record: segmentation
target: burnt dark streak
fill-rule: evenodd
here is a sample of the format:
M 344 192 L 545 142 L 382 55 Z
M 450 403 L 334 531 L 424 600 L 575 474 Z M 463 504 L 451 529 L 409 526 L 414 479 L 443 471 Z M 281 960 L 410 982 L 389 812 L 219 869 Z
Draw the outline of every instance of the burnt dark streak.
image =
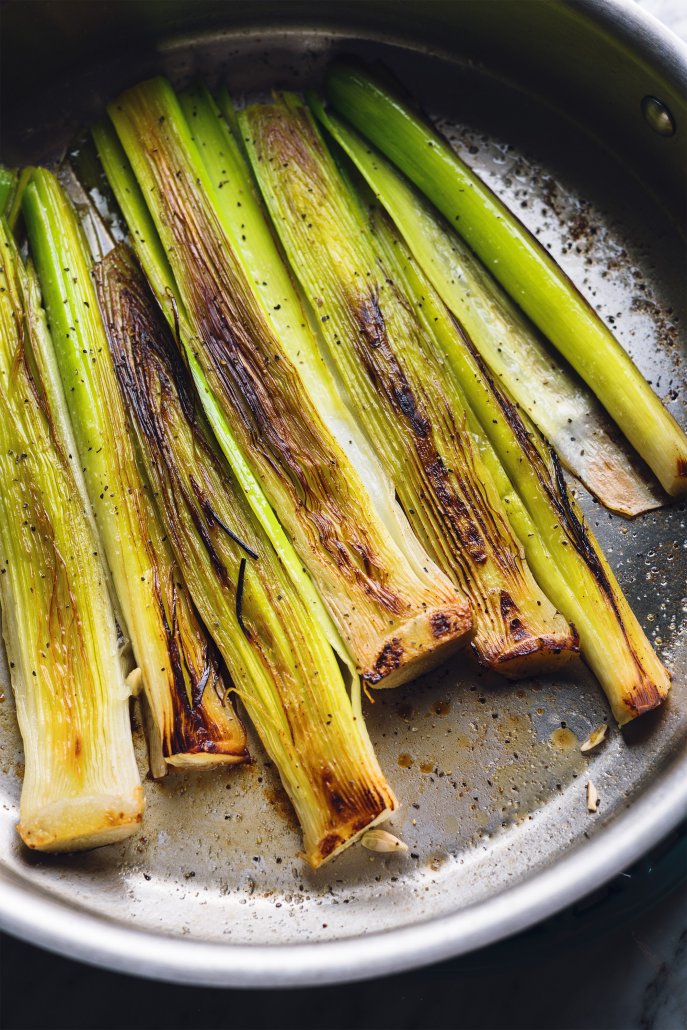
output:
M 364 297 L 349 297 L 349 304 L 360 330 L 360 336 L 356 343 L 358 353 L 370 379 L 378 391 L 385 395 L 395 409 L 411 428 L 415 449 L 421 468 L 429 480 L 436 500 L 433 507 L 450 533 L 455 533 L 454 552 L 465 551 L 478 565 L 487 561 L 487 528 L 481 515 L 482 503 L 469 507 L 451 486 L 447 469 L 435 443 L 430 420 L 425 413 L 418 410 L 418 402 L 389 340 L 377 291 L 370 290 Z M 453 469 L 464 491 L 471 492 L 468 482 Z M 500 549 L 497 541 L 493 549 L 496 554 Z
M 173 346 L 166 347 L 167 329 L 161 318 L 153 325 L 154 304 L 127 249 L 120 245 L 94 267 L 94 278 L 117 377 L 127 404 L 135 414 L 135 421 L 161 467 L 173 468 L 174 464 L 167 444 L 164 420 L 164 399 L 174 387 L 185 416 L 192 425 L 195 421 L 195 407 L 181 357 Z M 220 743 L 221 730 L 203 707 L 204 691 L 229 675 L 213 640 L 204 632 L 198 655 L 192 655 L 185 643 L 179 620 L 179 587 L 172 576 L 170 584 L 161 584 L 155 555 L 150 555 L 154 589 L 165 634 L 173 686 L 171 695 L 174 713 L 170 738 L 166 743 L 170 753 L 226 752 L 226 747 Z M 208 529 L 202 522 L 181 480 L 177 479 L 166 500 L 170 509 L 178 513 L 179 499 L 195 518 L 195 524 L 218 573 L 226 575 L 226 571 L 212 543 Z M 184 589 L 184 611 L 196 626 L 201 627 L 202 621 L 189 592 Z
M 624 621 L 616 600 L 614 591 L 584 524 L 569 496 L 562 467 L 555 452 L 545 439 L 541 438 L 544 455 L 534 441 L 534 435 L 524 424 L 517 407 L 508 397 L 495 381 L 488 366 L 452 314 L 448 312 L 464 344 L 507 422 L 513 431 L 551 506 L 558 518 L 560 527 L 590 571 L 619 624 L 638 673 L 637 693 L 642 697 L 656 694 L 656 687 L 646 681 L 641 661 L 625 628 Z
M 243 593 L 245 580 L 246 564 L 247 560 L 243 556 L 240 561 L 236 594 L 235 608 L 237 620 L 245 636 L 250 640 L 250 633 L 244 624 L 242 611 L 243 601 Z
M 431 419 L 423 411 L 389 341 L 386 323 L 376 288 L 347 292 L 347 303 L 360 333 L 355 339 L 356 349 L 370 379 L 378 392 L 387 397 L 394 409 L 410 427 L 421 468 L 428 474 L 437 503 L 433 507 L 448 517 L 443 520 L 450 532 L 455 534 L 453 553 L 467 552 L 475 563 L 482 564 L 487 560 L 486 541 L 493 535 L 497 545 L 499 535 L 494 526 L 487 527 L 484 514 L 487 510 L 483 496 L 477 494 L 471 483 L 453 469 L 453 475 L 471 503 L 467 505 L 451 486 L 448 473 L 435 445 Z M 312 133 L 306 111 L 298 109 L 291 115 L 302 123 L 302 131 L 285 134 L 279 117 L 270 117 L 270 110 L 265 108 L 261 126 L 261 154 L 278 154 L 284 164 L 293 164 L 301 178 L 312 182 L 321 193 L 326 194 L 328 187 L 321 174 L 319 163 L 314 159 L 310 148 L 321 150 L 321 143 Z M 413 315 L 401 291 L 396 289 L 380 263 L 379 275 L 395 293 L 395 300 Z M 514 572 L 514 563 L 501 554 L 502 548 L 496 545 L 492 549 L 496 562 L 504 560 L 509 574 Z M 454 426 L 454 437 L 460 434 Z
M 333 455 L 322 442 L 330 437 L 288 357 L 281 352 L 281 347 L 258 302 L 252 296 L 242 267 L 225 238 L 219 223 L 194 200 L 192 189 L 185 189 L 168 169 L 162 152 L 150 149 L 150 157 L 177 253 L 186 255 L 188 273 L 183 279 L 186 306 L 195 318 L 204 352 L 197 355 L 215 393 L 248 435 L 253 449 L 268 465 L 277 480 L 288 487 L 301 521 L 308 523 L 330 559 L 349 581 L 354 581 L 377 603 L 394 614 L 402 614 L 404 602 L 384 584 L 388 577 L 375 556 L 375 550 L 363 528 L 350 517 L 355 508 L 355 496 L 345 496 L 349 486 L 339 475 L 335 494 L 325 476 L 337 466 Z M 374 576 L 367 574 L 356 559 L 356 550 L 364 552 Z M 352 546 L 343 545 L 341 526 L 346 528 L 345 538 Z
M 203 509 L 209 521 L 213 522 L 217 525 L 236 543 L 243 549 L 250 558 L 257 560 L 259 556 L 258 553 L 251 548 L 232 530 L 222 521 L 214 510 L 209 500 L 205 499 L 203 503 Z

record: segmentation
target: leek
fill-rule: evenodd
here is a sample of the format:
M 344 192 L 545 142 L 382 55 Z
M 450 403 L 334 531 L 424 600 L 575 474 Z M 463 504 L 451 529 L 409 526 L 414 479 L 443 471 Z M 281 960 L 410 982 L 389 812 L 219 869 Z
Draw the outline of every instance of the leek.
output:
M 322 335 L 355 412 L 385 466 L 415 532 L 432 557 L 471 601 L 475 626 L 473 645 L 480 662 L 505 674 L 518 675 L 565 662 L 577 651 L 575 634 L 538 587 L 512 531 L 496 487 L 466 427 L 465 400 L 418 315 L 398 286 L 392 260 L 381 253 L 364 213 L 326 149 L 308 110 L 291 94 L 275 104 L 251 106 L 238 115 L 253 168 L 285 250 L 307 296 L 322 321 Z
M 351 424 L 332 384 L 257 202 L 250 204 L 251 189 L 224 188 L 227 203 L 219 204 L 220 184 L 213 185 L 170 84 L 158 78 L 126 92 L 108 110 L 143 194 L 174 277 L 163 285 L 162 262 L 155 260 L 153 274 L 145 268 L 166 311 L 163 294 L 172 291 L 182 341 L 189 359 L 199 365 L 210 394 L 201 391 L 201 400 L 214 399 L 267 498 L 314 581 L 357 668 L 370 684 L 392 686 L 418 674 L 464 640 L 471 624 L 467 603 L 419 547 L 393 500 L 393 494 L 368 451 L 356 450 L 354 432 L 348 453 L 332 430 L 332 421 Z M 243 160 L 226 132 L 224 160 L 230 176 Z M 129 224 L 134 239 L 148 239 L 134 220 Z M 126 186 L 120 201 L 133 214 Z M 227 458 L 234 461 L 233 447 L 227 447 Z M 367 473 L 375 486 L 368 492 Z
M 472 424 L 485 438 L 481 453 L 494 478 L 536 578 L 545 591 L 578 632 L 582 654 L 603 687 L 616 720 L 621 725 L 661 704 L 670 689 L 670 676 L 658 658 L 629 605 L 603 553 L 573 500 L 568 495 L 563 474 L 555 453 L 519 411 L 454 318 L 450 314 L 385 216 L 376 221 L 378 237 L 384 242 L 401 286 L 410 298 L 423 301 L 419 310 L 427 332 L 433 334 L 452 372 L 464 392 L 477 425 Z
M 302 825 L 306 858 L 316 868 L 393 811 L 396 802 L 378 766 L 363 721 L 351 706 L 338 664 L 326 638 L 297 592 L 220 454 L 200 413 L 188 372 L 143 277 L 121 244 L 96 267 L 97 289 L 125 405 L 131 417 L 157 506 L 199 611 L 220 647 L 239 695 L 283 781 Z
M 5 214 L 10 207 L 17 183 L 17 172 L 0 165 L 0 215 Z
M 162 776 L 166 764 L 197 766 L 245 761 L 247 755 L 244 729 L 225 697 L 224 669 L 216 647 L 200 622 L 153 507 L 139 467 L 117 383 L 91 277 L 89 261 L 76 216 L 55 177 L 38 168 L 25 191 L 23 208 L 31 247 L 41 281 L 63 386 L 74 429 L 79 457 L 121 611 L 141 675 L 150 714 L 149 748 L 153 774 Z
M 406 104 L 363 71 L 342 61 L 331 65 L 326 78 L 326 94 L 333 107 L 386 154 L 441 211 L 516 302 L 578 372 L 671 496 L 687 492 L 687 436 L 651 389 L 635 365 L 587 301 L 544 248 L 426 121 L 410 110 Z
M 185 355 L 207 418 L 236 479 L 244 493 L 255 516 L 287 570 L 291 580 L 344 665 L 356 676 L 354 663 L 319 595 L 268 502 L 256 478 L 243 456 L 228 421 L 222 412 L 192 351 L 186 348 Z M 112 128 L 104 123 L 92 129 L 98 155 L 124 218 L 132 228 L 132 246 L 145 273 L 149 284 L 177 337 L 186 340 L 192 339 L 192 334 L 164 251 L 128 161 Z
M 499 380 L 555 449 L 563 464 L 609 509 L 630 517 L 665 504 L 667 497 L 639 466 L 630 448 L 624 443 L 594 396 L 576 376 L 556 361 L 538 334 L 448 223 L 420 196 L 392 164 L 313 96 L 310 103 L 318 118 L 345 151 L 402 233 L 414 257 Z
M 108 592 L 108 582 L 74 449 L 66 408 L 36 281 L 30 268 L 24 269 L 4 218 L 0 223 L 0 587 L 4 635 L 25 757 L 18 832 L 29 847 L 46 851 L 71 851 L 110 843 L 135 833 L 142 818 L 143 796 L 132 744 L 127 686 L 118 646 L 117 628 Z

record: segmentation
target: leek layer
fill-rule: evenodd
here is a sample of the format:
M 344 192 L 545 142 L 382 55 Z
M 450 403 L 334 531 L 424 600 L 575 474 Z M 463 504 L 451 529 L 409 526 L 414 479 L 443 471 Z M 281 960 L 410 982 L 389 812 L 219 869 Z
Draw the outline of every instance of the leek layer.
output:
M 361 69 L 341 61 L 329 67 L 325 90 L 332 105 L 396 164 L 440 210 L 515 301 L 580 374 L 670 495 L 687 493 L 687 436 L 656 396 L 627 353 L 547 251 L 424 119 Z
M 351 706 L 334 653 L 297 592 L 211 438 L 188 373 L 150 291 L 126 249 L 120 245 L 96 267 L 96 283 L 122 393 L 133 424 L 158 509 L 193 596 L 226 661 L 236 690 L 278 769 L 303 827 L 305 854 L 315 868 L 395 808 L 395 800 L 379 768 L 361 717 Z
M 309 112 L 293 95 L 275 104 L 249 107 L 238 116 L 253 168 L 287 255 L 314 310 L 322 320 L 322 334 L 353 409 L 386 468 L 412 526 L 431 556 L 471 601 L 475 626 L 473 646 L 481 662 L 511 676 L 564 662 L 576 653 L 576 635 L 541 591 L 528 568 L 508 520 L 496 488 L 473 443 L 467 424 L 463 397 L 433 341 L 397 281 L 393 250 L 384 250 L 367 223 L 367 217 L 325 147 Z
M 165 761 L 178 766 L 241 762 L 246 758 L 245 733 L 231 706 L 224 703 L 227 685 L 219 652 L 200 621 L 152 505 L 139 466 L 120 395 L 90 273 L 90 264 L 75 215 L 57 180 L 46 170 L 38 169 L 24 195 L 24 211 L 31 247 L 40 277 L 63 386 L 74 429 L 79 458 L 123 618 L 139 666 L 153 723 L 149 740 L 153 774 L 163 774 Z
M 644 469 L 640 469 L 633 452 L 622 440 L 600 405 L 578 377 L 558 362 L 535 330 L 448 223 L 425 201 L 393 165 L 332 112 L 326 112 L 317 98 L 312 98 L 313 110 L 354 163 L 402 233 L 412 254 L 498 379 L 553 446 L 566 468 L 580 479 L 607 508 L 629 517 L 665 505 L 667 497 Z
M 187 354 L 197 363 L 243 454 L 313 579 L 355 664 L 367 681 L 391 686 L 413 676 L 465 639 L 470 623 L 467 603 L 418 547 L 382 481 L 378 495 L 369 494 L 363 477 L 320 413 L 316 389 L 330 390 L 314 342 L 259 207 L 250 205 L 250 189 L 243 196 L 224 188 L 231 205 L 218 204 L 219 185 L 213 186 L 170 84 L 158 79 L 133 88 L 109 106 L 110 115 L 139 183 L 175 279 L 167 288 L 177 293 L 177 321 Z M 273 320 L 265 308 L 268 293 L 275 313 L 289 303 L 288 323 Z M 264 293 L 253 285 L 260 260 Z M 241 162 L 239 152 L 222 156 Z M 136 238 L 136 221 L 129 224 Z
M 3 614 L 3 628 L 25 757 L 25 771 L 20 803 L 19 834 L 29 847 L 47 851 L 68 851 L 104 845 L 132 834 L 142 819 L 143 797 L 132 744 L 127 687 L 118 649 L 116 624 L 108 592 L 107 577 L 78 466 L 51 343 L 35 279 L 24 269 L 4 219 L 0 221 L 0 595 Z

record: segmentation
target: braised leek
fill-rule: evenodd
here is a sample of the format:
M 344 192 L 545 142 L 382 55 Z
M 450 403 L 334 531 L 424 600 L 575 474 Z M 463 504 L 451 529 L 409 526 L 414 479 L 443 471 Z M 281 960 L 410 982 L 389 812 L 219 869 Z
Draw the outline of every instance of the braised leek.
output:
M 527 319 L 441 215 L 411 185 L 405 177 L 373 147 L 312 95 L 310 100 L 313 111 L 362 174 L 371 190 L 393 219 L 418 263 L 496 376 L 555 449 L 562 462 L 607 508 L 630 517 L 666 504 L 667 496 L 643 468 L 586 385 L 556 358 Z
M 158 258 L 145 270 L 166 312 L 171 313 L 165 294 L 175 296 L 175 317 L 186 353 L 199 367 L 209 390 L 200 392 L 216 430 L 216 402 L 225 421 L 219 442 L 227 441 L 227 426 L 290 538 L 313 579 L 357 668 L 370 684 L 391 686 L 418 674 L 464 640 L 471 624 L 467 603 L 419 546 L 395 503 L 392 490 L 342 405 L 250 186 L 239 193 L 211 180 L 170 84 L 158 78 L 130 90 L 109 106 L 109 113 L 129 159 L 173 273 L 171 282 Z M 111 180 L 141 253 L 148 236 L 138 225 L 125 172 L 120 161 Z M 240 154 L 226 132 L 222 159 L 228 175 L 238 175 L 238 187 L 251 181 Z M 235 462 L 234 446 L 225 448 L 229 462 Z
M 17 180 L 17 174 L 15 170 L 0 166 L 0 216 L 7 212 L 11 203 L 16 188 Z
M 0 222 L 0 592 L 5 640 L 25 756 L 18 831 L 28 847 L 46 851 L 69 851 L 94 847 L 124 838 L 136 831 L 143 815 L 143 796 L 132 744 L 127 686 L 119 651 L 116 624 L 108 592 L 108 580 L 82 480 L 39 291 L 31 269 L 23 267 L 4 218 Z
M 96 268 L 97 289 L 125 405 L 129 412 L 160 514 L 192 594 L 228 665 L 234 686 L 280 774 L 302 824 L 307 861 L 316 868 L 394 810 L 395 800 L 377 764 L 361 715 L 351 706 L 334 653 L 327 639 L 294 588 L 277 555 L 222 458 L 203 419 L 188 372 L 149 289 L 126 249 L 119 245 Z
M 153 507 L 139 467 L 117 383 L 90 273 L 90 263 L 76 216 L 57 180 L 46 170 L 37 169 L 24 194 L 24 212 L 32 253 L 39 273 L 65 395 L 72 420 L 79 458 L 126 628 L 141 675 L 151 717 L 150 750 L 153 774 L 162 776 L 166 763 L 192 766 L 243 761 L 247 758 L 245 732 L 227 699 L 223 665 L 216 647 L 201 623 Z
M 491 477 L 483 463 L 466 424 L 465 401 L 428 333 L 397 283 L 391 262 L 381 253 L 362 208 L 329 154 L 306 107 L 291 94 L 273 104 L 252 106 L 239 113 L 239 121 L 252 166 L 291 265 L 322 324 L 322 336 L 354 412 L 374 444 L 413 527 L 429 554 L 471 601 L 475 625 L 474 648 L 481 662 L 507 675 L 520 675 L 567 661 L 577 650 L 575 634 L 541 591 L 528 568 Z
M 482 457 L 493 476 L 535 577 L 562 613 L 577 627 L 582 653 L 606 693 L 614 715 L 620 725 L 660 705 L 670 689 L 670 677 L 654 651 L 624 595 L 602 551 L 573 500 L 569 497 L 561 468 L 554 451 L 519 410 L 441 300 L 384 214 L 375 220 L 376 232 L 405 294 L 415 302 L 427 332 L 433 334 L 473 413 L 473 426 L 482 440 Z
M 389 90 L 357 66 L 338 61 L 331 66 L 326 77 L 326 94 L 333 107 L 376 145 L 424 192 L 524 311 L 585 380 L 638 453 L 645 460 L 670 495 L 687 493 L 687 438 L 605 324 L 541 244 L 533 236 L 432 127 Z

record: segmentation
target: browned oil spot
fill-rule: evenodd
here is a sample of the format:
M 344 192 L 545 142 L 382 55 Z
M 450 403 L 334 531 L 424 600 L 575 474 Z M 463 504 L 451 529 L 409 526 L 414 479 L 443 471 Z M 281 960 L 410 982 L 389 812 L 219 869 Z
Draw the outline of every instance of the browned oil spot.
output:
M 571 730 L 565 727 L 559 727 L 552 732 L 550 739 L 553 746 L 560 750 L 570 750 L 576 747 L 578 743 L 577 738 Z
M 448 855 L 443 852 L 436 852 L 429 856 L 427 864 L 430 870 L 436 872 L 445 864 L 448 859 Z
M 423 774 L 429 774 L 433 772 L 434 768 L 434 763 L 430 762 L 424 762 L 420 764 L 420 769 Z
M 324 858 L 329 857 L 343 842 L 341 837 L 337 833 L 332 833 L 324 837 L 319 846 L 320 855 Z
M 274 810 L 285 822 L 291 829 L 298 830 L 299 824 L 295 812 L 286 792 L 280 784 L 271 787 L 267 787 L 264 792 L 267 800 Z
M 451 706 L 451 702 L 447 700 L 440 700 L 435 703 L 432 707 L 433 712 L 437 715 L 441 717 L 447 716 L 450 710 Z
M 398 765 L 403 768 L 410 768 L 414 764 L 414 760 L 410 754 L 404 752 L 398 755 Z
M 398 705 L 397 710 L 399 716 L 406 721 L 410 721 L 413 717 L 414 711 L 411 705 L 407 703 L 403 703 Z
M 505 742 L 516 743 L 520 743 L 523 748 L 533 739 L 532 732 L 532 728 L 529 720 L 518 714 L 505 711 L 500 711 L 498 720 L 494 721 L 495 732 Z

